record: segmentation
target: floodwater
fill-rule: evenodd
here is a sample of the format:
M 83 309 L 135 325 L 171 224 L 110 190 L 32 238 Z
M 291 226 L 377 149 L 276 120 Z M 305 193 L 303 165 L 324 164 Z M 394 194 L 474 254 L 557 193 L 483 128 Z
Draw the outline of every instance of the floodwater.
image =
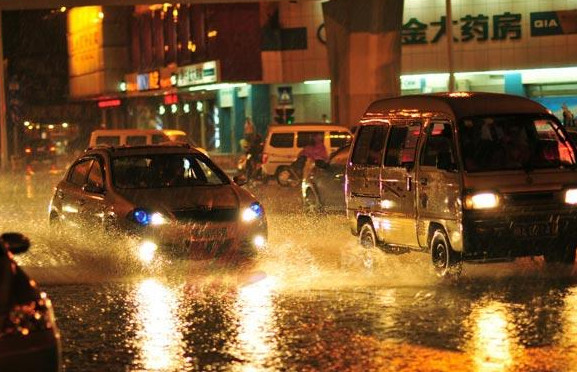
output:
M 158 260 L 151 268 L 137 265 L 127 242 L 76 235 L 53 236 L 48 229 L 47 210 L 51 189 L 59 174 L 39 173 L 33 175 L 4 175 L 0 183 L 0 226 L 3 231 L 21 231 L 31 238 L 33 245 L 29 252 L 17 258 L 24 268 L 52 298 L 62 337 L 65 371 L 574 371 L 577 364 L 577 282 L 575 273 L 546 270 L 540 258 L 488 265 L 465 265 L 461 281 L 449 283 L 438 282 L 430 271 L 428 256 L 418 253 L 381 256 L 379 272 L 368 272 L 361 266 L 355 238 L 350 233 L 343 215 L 307 216 L 300 213 L 298 189 L 282 188 L 274 184 L 254 188 L 269 213 L 269 249 L 255 257 L 230 262 Z

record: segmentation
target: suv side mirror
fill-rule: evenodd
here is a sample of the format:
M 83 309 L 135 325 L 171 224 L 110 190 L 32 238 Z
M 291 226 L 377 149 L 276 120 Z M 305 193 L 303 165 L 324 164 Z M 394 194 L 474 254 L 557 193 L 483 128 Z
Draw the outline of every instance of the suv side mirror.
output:
M 241 186 L 245 185 L 248 181 L 247 177 L 243 174 L 239 174 L 241 175 L 236 175 L 233 177 L 233 181 L 238 185 Z
M 14 254 L 24 253 L 28 250 L 30 246 L 30 242 L 28 238 L 20 233 L 16 233 L 13 232 L 9 233 L 5 233 L 0 236 L 0 244 L 6 248 L 9 251 Z
M 436 167 L 439 169 L 448 171 L 452 171 L 456 170 L 456 166 L 452 161 L 452 156 L 451 152 L 446 151 L 448 152 L 439 152 L 437 155 L 436 163 Z

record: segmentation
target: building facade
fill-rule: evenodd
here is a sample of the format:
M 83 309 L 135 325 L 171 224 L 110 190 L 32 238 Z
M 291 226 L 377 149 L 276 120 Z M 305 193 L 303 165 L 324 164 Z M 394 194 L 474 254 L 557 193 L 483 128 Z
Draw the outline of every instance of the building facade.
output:
M 331 121 L 330 76 L 321 0 L 215 4 L 182 4 L 129 7 L 92 7 L 72 9 L 69 14 L 70 95 L 77 100 L 92 100 L 101 110 L 101 127 L 157 127 L 182 129 L 188 132 L 194 141 L 215 153 L 238 153 L 245 120 L 248 116 L 263 135 L 271 122 Z M 458 90 L 503 92 L 524 95 L 541 102 L 560 116 L 562 103 L 577 112 L 577 13 L 575 0 L 553 0 L 545 2 L 531 2 L 523 0 L 452 1 L 452 49 L 448 50 L 446 22 L 447 9 L 445 0 L 405 0 L 401 34 L 402 50 L 401 94 L 447 91 L 451 64 Z M 340 123 L 351 127 L 356 123 Z

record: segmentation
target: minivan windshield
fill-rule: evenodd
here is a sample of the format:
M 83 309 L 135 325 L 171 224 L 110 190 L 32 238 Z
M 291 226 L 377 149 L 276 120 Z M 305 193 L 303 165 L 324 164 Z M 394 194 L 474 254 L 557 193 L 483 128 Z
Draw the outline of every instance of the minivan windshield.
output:
M 207 159 L 195 154 L 156 154 L 149 155 L 120 156 L 112 159 L 112 181 L 115 186 L 122 189 L 153 188 L 220 185 L 229 183 L 229 178 Z
M 546 116 L 532 115 L 505 115 L 501 116 L 482 116 L 463 118 L 459 124 L 459 138 L 465 171 L 476 172 L 507 170 L 520 170 L 531 171 L 535 169 L 570 167 L 575 165 L 575 150 L 561 131 L 557 122 L 552 118 Z

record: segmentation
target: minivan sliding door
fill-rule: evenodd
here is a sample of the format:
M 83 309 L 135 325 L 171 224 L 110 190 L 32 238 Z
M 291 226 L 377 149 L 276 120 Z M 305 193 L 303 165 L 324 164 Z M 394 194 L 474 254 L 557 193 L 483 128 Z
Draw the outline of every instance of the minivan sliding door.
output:
M 421 123 L 415 121 L 394 123 L 391 128 L 385 152 L 384 165 L 380 174 L 381 199 L 379 205 L 382 217 L 380 225 L 386 238 L 386 242 L 399 245 L 417 246 L 416 227 L 416 210 L 415 201 L 414 168 L 417 144 L 421 129 Z

